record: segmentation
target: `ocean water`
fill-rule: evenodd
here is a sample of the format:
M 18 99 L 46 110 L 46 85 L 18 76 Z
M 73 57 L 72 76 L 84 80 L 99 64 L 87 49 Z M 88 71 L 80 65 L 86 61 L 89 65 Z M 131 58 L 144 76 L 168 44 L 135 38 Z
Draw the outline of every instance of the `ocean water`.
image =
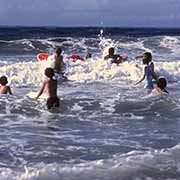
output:
M 112 28 L 67 28 L 43 27 L 39 28 L 13 27 L 0 27 L 0 75 L 6 75 L 14 95 L 0 95 L 0 180 L 121 180 L 180 180 L 180 70 L 180 29 Z M 52 53 L 57 46 L 62 48 L 65 62 L 67 76 L 70 81 L 60 83 L 58 87 L 58 94 L 61 100 L 60 109 L 48 111 L 45 106 L 46 102 L 43 97 L 37 101 L 29 97 L 29 93 L 38 91 L 44 79 L 44 68 L 52 62 L 37 62 L 36 55 L 40 52 Z M 146 93 L 143 82 L 137 86 L 133 85 L 141 78 L 143 68 L 141 60 L 134 60 L 136 56 L 146 51 L 152 52 L 156 73 L 161 76 L 165 76 L 168 81 L 168 87 L 169 95 L 151 96 Z M 110 46 L 116 47 L 116 53 L 123 55 L 128 55 L 128 61 L 123 63 L 118 66 L 114 65 L 110 66 L 103 58 Z M 92 58 L 84 62 L 67 60 L 68 55 L 76 54 L 83 56 L 88 52 L 92 53 Z

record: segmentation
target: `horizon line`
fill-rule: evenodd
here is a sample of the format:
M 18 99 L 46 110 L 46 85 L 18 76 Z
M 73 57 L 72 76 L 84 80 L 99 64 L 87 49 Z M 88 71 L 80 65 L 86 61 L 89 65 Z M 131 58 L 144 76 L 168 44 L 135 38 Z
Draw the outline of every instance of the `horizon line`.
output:
M 104 26 L 87 25 L 75 26 L 66 26 L 50 25 L 37 25 L 39 26 L 34 25 L 30 26 L 31 25 L 0 25 L 0 28 L 8 27 L 13 28 L 19 27 L 28 28 L 103 28 L 101 29 L 106 28 L 120 28 L 124 29 L 128 28 L 132 29 L 130 28 L 135 29 L 133 28 L 142 29 L 140 28 L 145 29 L 151 28 L 154 29 L 180 29 L 180 25 L 179 27 L 175 26 L 108 26 L 110 25 Z

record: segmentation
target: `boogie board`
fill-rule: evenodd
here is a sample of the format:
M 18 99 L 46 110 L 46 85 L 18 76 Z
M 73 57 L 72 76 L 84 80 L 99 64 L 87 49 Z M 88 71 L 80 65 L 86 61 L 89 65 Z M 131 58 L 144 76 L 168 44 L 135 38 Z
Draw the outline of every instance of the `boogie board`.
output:
M 85 61 L 85 59 L 78 55 L 74 55 L 76 54 L 69 56 L 68 55 L 68 59 L 72 59 L 74 61 L 80 60 L 81 61 Z
M 38 61 L 40 61 L 47 60 L 49 56 L 47 53 L 39 53 L 37 56 Z

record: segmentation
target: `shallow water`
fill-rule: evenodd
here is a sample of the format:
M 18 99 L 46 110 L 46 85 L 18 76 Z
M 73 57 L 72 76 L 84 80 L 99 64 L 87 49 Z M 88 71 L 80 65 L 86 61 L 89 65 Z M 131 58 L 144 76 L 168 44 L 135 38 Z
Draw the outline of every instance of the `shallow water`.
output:
M 67 66 L 67 76 L 71 81 L 61 83 L 58 88 L 58 92 L 61 102 L 60 108 L 49 111 L 45 107 L 46 102 L 43 98 L 37 101 L 27 96 L 30 91 L 37 92 L 41 85 L 44 78 L 43 73 L 45 68 L 49 62 L 42 63 L 36 62 L 36 54 L 42 46 L 36 44 L 36 49 L 25 55 L 16 53 L 16 56 L 8 54 L 12 49 L 4 53 L 2 52 L 0 58 L 0 74 L 7 75 L 14 94 L 13 96 L 5 95 L 0 95 L 0 179 L 3 180 L 72 180 L 76 179 L 101 180 L 142 180 L 147 179 L 160 180 L 179 179 L 180 175 L 180 134 L 179 136 L 180 122 L 179 63 L 178 59 L 180 46 L 179 41 L 179 35 L 168 36 L 160 34 L 139 36 L 137 30 L 137 36 L 123 36 L 115 31 L 115 36 L 105 37 L 106 34 L 100 37 L 93 34 L 90 38 L 79 36 L 78 37 L 70 36 L 57 38 L 57 33 L 55 40 L 51 35 L 46 39 L 41 39 L 41 42 L 48 41 L 52 42 L 46 47 L 50 53 L 53 47 L 59 43 L 68 50 L 64 52 L 65 59 Z M 147 48 L 151 50 L 155 58 L 155 69 L 158 74 L 166 77 L 168 81 L 168 87 L 169 95 L 161 95 L 155 96 L 147 94 L 143 87 L 143 83 L 136 86 L 133 84 L 141 77 L 142 71 L 142 66 L 140 62 L 132 60 L 134 55 L 144 51 Z M 129 61 L 119 66 L 114 65 L 110 67 L 102 58 L 102 54 L 106 54 L 107 49 L 112 45 L 121 48 L 122 52 L 129 54 Z M 84 63 L 80 62 L 72 63 L 65 58 L 74 51 L 77 47 L 72 45 L 76 41 L 84 50 L 78 53 L 84 54 L 86 48 L 91 45 L 94 52 L 93 58 Z M 31 36 L 28 34 L 24 39 L 29 42 L 37 33 L 32 32 Z M 13 43 L 18 41 L 22 42 L 22 39 L 5 40 L 15 48 Z M 60 39 L 71 42 L 69 47 L 61 43 Z M 86 39 L 83 44 L 79 40 Z M 5 51 L 10 46 L 4 46 Z

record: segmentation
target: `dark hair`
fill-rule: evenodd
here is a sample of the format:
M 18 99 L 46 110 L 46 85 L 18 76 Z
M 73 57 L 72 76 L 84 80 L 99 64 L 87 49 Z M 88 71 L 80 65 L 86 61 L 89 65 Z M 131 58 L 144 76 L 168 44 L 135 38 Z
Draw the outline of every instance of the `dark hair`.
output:
M 45 71 L 45 75 L 50 78 L 52 78 L 54 75 L 54 70 L 51 68 L 46 68 Z
M 114 54 L 114 47 L 110 47 L 112 48 L 109 48 L 108 52 L 109 52 L 110 55 L 111 53 Z
M 150 52 L 146 52 L 143 54 L 143 58 L 145 55 L 145 60 L 146 58 L 149 62 L 152 61 L 152 54 Z
M 86 55 L 86 59 L 93 57 L 92 56 L 92 54 L 88 52 Z
M 4 85 L 3 86 L 7 84 L 8 82 L 7 77 L 5 76 L 1 76 L 0 79 L 0 84 Z
M 57 55 L 60 55 L 62 52 L 62 50 L 59 46 L 58 49 L 57 47 L 55 51 Z
M 162 90 L 162 89 L 166 88 L 167 84 L 167 82 L 165 78 L 164 77 L 160 77 L 157 82 L 157 86 Z

